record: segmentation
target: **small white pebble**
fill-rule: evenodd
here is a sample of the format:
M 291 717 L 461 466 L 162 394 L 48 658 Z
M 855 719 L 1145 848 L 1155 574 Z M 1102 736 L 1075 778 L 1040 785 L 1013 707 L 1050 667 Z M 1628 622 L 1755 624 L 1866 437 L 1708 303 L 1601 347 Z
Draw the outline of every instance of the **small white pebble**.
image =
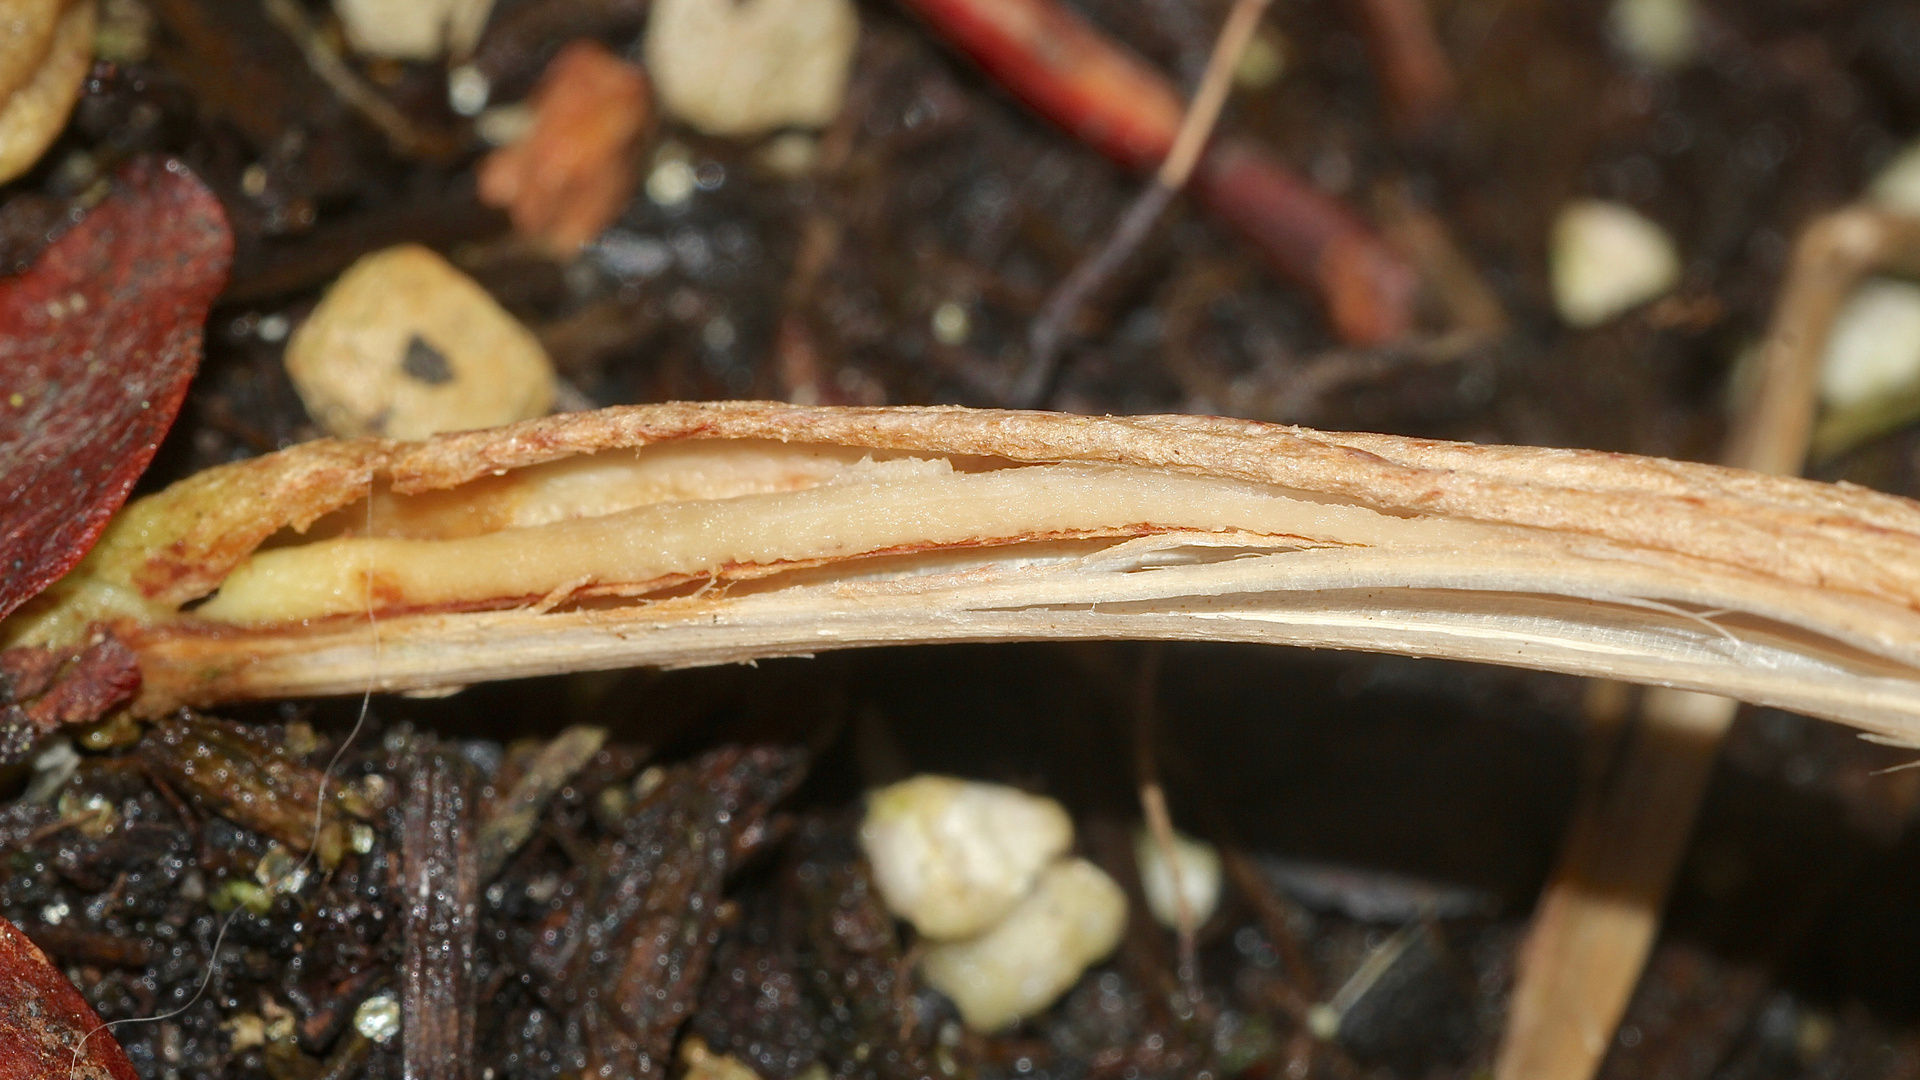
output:
M 251 1013 L 241 1013 L 231 1017 L 219 1026 L 229 1033 L 229 1049 L 235 1053 L 265 1045 L 267 1041 L 265 1022 L 258 1015 Z
M 715 316 L 703 325 L 701 335 L 703 345 L 711 350 L 723 351 L 733 346 L 737 337 L 737 332 L 731 320 L 724 316 Z
M 948 301 L 939 305 L 932 314 L 930 322 L 933 335 L 941 345 L 958 346 L 964 344 L 971 336 L 971 318 L 966 306 L 954 301 Z
M 1309 1007 L 1306 1018 L 1306 1027 L 1313 1036 L 1323 1041 L 1331 1042 L 1337 1037 L 1342 1019 L 1341 1014 L 1329 1004 L 1317 1003 Z
M 421 439 L 438 432 L 485 428 L 546 414 L 555 396 L 555 373 L 540 343 L 477 284 L 434 253 L 418 245 L 402 245 L 363 257 L 343 274 L 290 339 L 285 352 L 285 365 L 311 416 L 330 432 L 341 437 L 380 434 L 402 439 Z
M 1876 176 L 1869 188 L 1867 200 L 1885 209 L 1920 216 L 1920 141 L 1915 141 L 1894 157 Z
M 18 801 L 25 805 L 42 805 L 52 800 L 77 770 L 80 759 L 69 738 L 55 735 L 35 757 L 32 764 L 32 779 Z
M 471 117 L 480 115 L 487 107 L 491 94 L 490 80 L 473 64 L 465 64 L 451 70 L 448 75 L 448 106 L 458 115 Z
M 375 1042 L 384 1044 L 391 1041 L 400 1031 L 401 1021 L 401 1009 L 393 993 L 383 992 L 371 996 L 364 1000 L 354 1014 L 354 1028 L 362 1035 Z
M 302 860 L 290 851 L 276 843 L 261 858 L 254 868 L 254 879 L 262 886 L 273 892 L 286 894 L 297 893 L 307 880 L 308 871 Z
M 1284 74 L 1287 56 L 1285 39 L 1276 31 L 1264 26 L 1249 39 L 1233 74 L 1235 85 L 1246 90 L 1259 90 L 1271 85 Z
M 1920 283 L 1877 277 L 1866 280 L 1853 291 L 1837 315 L 1826 345 L 1819 382 L 1822 400 L 1830 407 L 1847 408 L 1905 389 L 1920 379 Z
M 1127 918 L 1124 892 L 1101 869 L 1082 859 L 1062 859 L 1040 875 L 1033 892 L 992 929 L 971 940 L 942 943 L 929 948 L 921 963 L 926 982 L 953 1000 L 967 1025 L 978 1031 L 993 1031 L 1047 1008 L 1077 981 L 1088 966 L 1104 958 L 1118 945 Z
M 469 51 L 492 6 L 492 0 L 333 0 L 333 7 L 350 46 L 359 55 L 404 60 L 433 60 L 447 52 L 451 41 L 459 52 Z
M 645 62 L 665 111 L 710 135 L 752 136 L 784 127 L 821 128 L 830 122 L 840 109 L 859 31 L 858 17 L 851 0 L 653 0 L 644 44 Z
M 879 890 L 890 911 L 914 924 L 922 935 L 941 941 L 970 937 L 1003 918 L 1030 890 L 1043 869 L 1068 849 L 1072 839 L 1072 822 L 1059 803 L 1009 787 L 925 774 L 871 793 L 861 831 L 861 843 L 872 865 Z
M 686 203 L 697 188 L 697 180 L 694 168 L 684 157 L 662 154 L 658 158 L 645 183 L 645 190 L 649 200 L 662 207 L 676 207 Z
M 372 827 L 363 823 L 353 823 L 348 827 L 349 849 L 358 854 L 366 854 L 372 851 L 376 839 L 376 835 Z
M 1143 829 L 1135 834 L 1135 857 L 1148 906 L 1156 919 L 1168 928 L 1177 928 L 1179 923 L 1177 895 L 1184 893 L 1196 928 L 1205 923 L 1216 910 L 1221 893 L 1222 873 L 1220 857 L 1212 845 L 1176 832 L 1172 844 L 1172 859 L 1148 831 Z M 1180 871 L 1177 889 L 1173 869 L 1176 863 Z
M 1612 31 L 1621 48 L 1633 59 L 1650 67 L 1671 70 L 1682 66 L 1694 56 L 1696 44 L 1696 14 L 1693 0 L 1614 0 L 1611 12 Z
M 1669 291 L 1678 281 L 1681 268 L 1678 252 L 1672 240 L 1659 226 L 1625 205 L 1597 200 L 1577 200 L 1564 207 L 1553 226 L 1551 264 L 1553 294 L 1558 311 L 1568 324 L 1584 328 L 1598 325 Z

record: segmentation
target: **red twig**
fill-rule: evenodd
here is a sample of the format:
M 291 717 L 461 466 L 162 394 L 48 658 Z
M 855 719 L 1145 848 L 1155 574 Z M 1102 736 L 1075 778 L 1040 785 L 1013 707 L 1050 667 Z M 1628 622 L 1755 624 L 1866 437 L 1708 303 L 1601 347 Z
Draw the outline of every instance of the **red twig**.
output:
M 902 0 L 947 41 L 958 48 L 1018 99 L 1106 156 L 1141 173 L 1157 169 L 1172 147 L 1184 113 L 1183 102 L 1165 77 L 1053 0 Z M 1351 344 L 1380 344 L 1400 337 L 1411 328 L 1416 280 L 1414 273 L 1344 204 L 1312 187 L 1263 149 L 1246 140 L 1216 139 L 1204 154 L 1188 186 L 1205 206 L 1233 225 L 1258 248 L 1281 275 L 1315 292 L 1339 336 Z

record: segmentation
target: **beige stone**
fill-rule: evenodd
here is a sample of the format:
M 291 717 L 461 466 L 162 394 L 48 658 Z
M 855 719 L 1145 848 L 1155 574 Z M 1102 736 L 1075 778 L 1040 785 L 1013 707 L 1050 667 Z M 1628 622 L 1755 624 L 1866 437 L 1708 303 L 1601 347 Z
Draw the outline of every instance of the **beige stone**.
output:
M 404 244 L 363 257 L 342 275 L 289 341 L 285 364 L 311 416 L 331 433 L 344 437 L 377 434 L 419 440 L 435 433 L 488 427 L 546 414 L 554 397 L 555 379 L 551 364 L 535 338 L 474 282 L 427 248 Z
M 645 41 L 645 61 L 665 111 L 711 135 L 750 136 L 785 127 L 819 128 L 827 125 L 840 110 L 858 34 L 858 18 L 850 0 L 654 0 Z
M 1550 266 L 1554 302 L 1564 321 L 1581 328 L 1597 326 L 1668 292 L 1678 283 L 1682 268 L 1677 246 L 1661 227 L 1624 204 L 1582 198 L 1568 203 L 1558 215 L 1553 227 Z
M 1056 801 L 1002 785 L 924 774 L 871 793 L 860 835 L 883 899 L 893 914 L 911 921 L 923 936 L 940 941 L 971 937 L 1003 918 L 1032 888 L 1041 871 L 1071 846 L 1072 821 Z
M 59 3 L 0 3 L 0 23 L 7 31 L 0 34 L 0 88 L 7 94 L 0 108 L 0 183 L 29 171 L 63 129 L 91 64 L 96 15 L 93 0 L 80 0 L 62 11 Z
M 1125 928 L 1127 905 L 1123 891 L 1109 876 L 1085 859 L 1061 859 L 1041 875 L 1032 892 L 1000 922 L 975 939 L 933 945 L 923 956 L 922 971 L 927 983 L 953 1000 L 968 1026 L 980 1031 L 993 1031 L 1044 1010 L 1069 989 L 1089 967 L 1114 951 Z
M 362 55 L 408 60 L 433 60 L 450 51 L 458 58 L 470 53 L 491 12 L 492 0 L 334 0 L 333 6 L 352 49 Z

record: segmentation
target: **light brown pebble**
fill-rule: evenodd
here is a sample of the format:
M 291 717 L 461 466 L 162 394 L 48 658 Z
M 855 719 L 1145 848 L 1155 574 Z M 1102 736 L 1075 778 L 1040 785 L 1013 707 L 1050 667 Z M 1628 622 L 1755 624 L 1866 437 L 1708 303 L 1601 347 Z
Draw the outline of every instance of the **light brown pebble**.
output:
M 555 395 L 555 377 L 549 360 L 536 339 L 479 286 L 432 251 L 416 245 L 399 245 L 361 258 L 339 278 L 288 342 L 285 365 L 311 416 L 331 433 L 345 438 L 372 434 L 418 440 L 438 432 L 483 428 L 546 414 Z
M 65 0 L 0 0 L 0 68 L 0 98 L 10 95 L 28 82 L 46 59 L 61 17 L 66 8 Z
M 61 132 L 80 93 L 91 63 L 96 16 L 93 0 L 79 0 L 62 11 L 59 3 L 0 4 L 0 22 L 9 32 L 0 35 L 0 85 L 6 95 L 0 107 L 0 183 L 29 171 Z M 48 30 L 42 43 L 39 35 L 43 27 Z

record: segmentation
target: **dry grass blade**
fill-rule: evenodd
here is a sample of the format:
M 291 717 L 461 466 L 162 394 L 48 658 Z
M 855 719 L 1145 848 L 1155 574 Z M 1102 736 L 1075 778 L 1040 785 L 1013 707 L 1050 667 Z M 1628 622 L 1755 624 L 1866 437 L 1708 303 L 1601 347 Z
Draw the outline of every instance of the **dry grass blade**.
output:
M 944 408 L 842 409 L 726 403 L 640 406 L 561 416 L 419 443 L 321 441 L 198 475 L 128 508 L 82 567 L 0 627 L 3 644 L 68 640 L 106 623 L 139 654 L 145 682 L 137 708 L 149 714 L 187 703 L 441 686 L 540 673 L 637 665 L 709 664 L 885 643 L 1112 638 L 1258 641 L 1468 659 L 1709 691 L 1845 721 L 1895 739 L 1920 736 L 1920 505 L 1871 492 L 1709 466 L 1577 451 L 1465 445 L 1191 417 L 1102 418 Z M 379 626 L 378 664 L 364 603 L 370 589 Z

